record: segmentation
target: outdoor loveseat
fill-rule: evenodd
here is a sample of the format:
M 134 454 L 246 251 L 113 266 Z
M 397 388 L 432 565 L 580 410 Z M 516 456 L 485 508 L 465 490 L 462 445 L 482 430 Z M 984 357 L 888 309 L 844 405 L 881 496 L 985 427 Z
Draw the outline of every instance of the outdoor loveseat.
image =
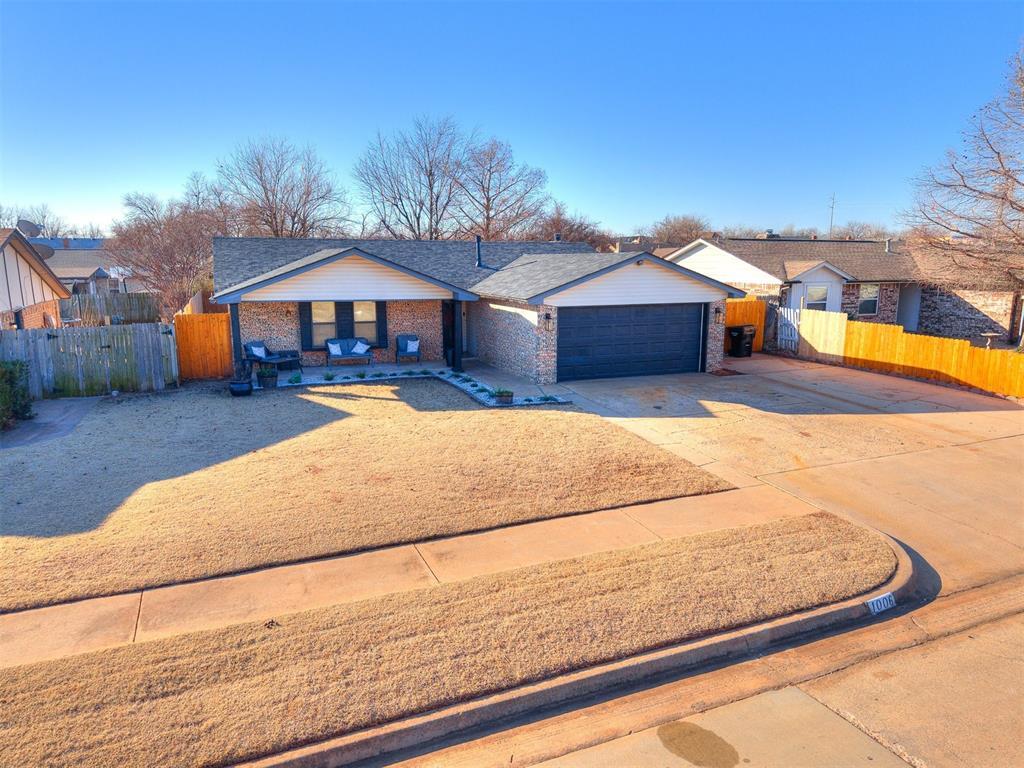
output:
M 297 368 L 302 371 L 301 356 L 298 350 L 280 350 L 276 352 L 269 349 L 263 340 L 248 342 L 244 344 L 244 360 L 253 363 L 274 365 L 279 370 L 283 369 L 290 370 Z
M 326 366 L 330 365 L 332 361 L 351 362 L 357 361 L 372 365 L 373 361 L 371 346 L 367 339 L 360 337 L 341 339 L 329 339 L 325 342 L 326 358 Z M 365 346 L 365 351 L 361 352 L 354 351 L 359 344 Z

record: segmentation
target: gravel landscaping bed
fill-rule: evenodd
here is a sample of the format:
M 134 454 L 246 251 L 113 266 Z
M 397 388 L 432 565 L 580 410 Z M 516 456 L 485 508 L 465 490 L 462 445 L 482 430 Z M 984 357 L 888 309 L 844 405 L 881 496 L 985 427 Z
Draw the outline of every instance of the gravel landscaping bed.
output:
M 173 393 L 124 397 L 100 402 L 71 434 L 45 443 L 0 451 L 0 485 L 4 493 L 0 519 L 0 612 L 184 581 L 271 565 L 629 504 L 728 489 L 726 482 L 593 415 L 563 405 L 528 409 L 482 407 L 448 384 L 429 378 L 383 382 L 289 388 L 245 398 L 230 398 L 223 384 L 187 387 Z
M 532 406 L 552 404 L 568 404 L 572 401 L 563 397 L 546 394 L 534 397 L 513 395 L 507 402 L 500 397 L 506 390 L 492 389 L 469 374 L 455 372 L 450 369 L 435 370 L 431 369 L 407 369 L 402 371 L 393 371 L 361 372 L 354 374 L 347 374 L 331 372 L 312 374 L 297 372 L 287 378 L 281 377 L 277 383 L 276 388 L 296 387 L 331 384 L 331 385 L 352 384 L 398 380 L 433 378 L 447 383 L 459 389 L 480 403 L 489 407 Z M 261 387 L 254 385 L 254 391 L 260 391 Z
M 558 562 L 278 618 L 264 624 L 247 624 L 0 671 L 0 753 L 10 765 L 54 764 L 88 766 L 222 765 L 276 752 L 593 665 L 862 594 L 889 579 L 895 568 L 895 555 L 882 537 L 836 516 L 818 513 L 745 528 L 730 529 Z

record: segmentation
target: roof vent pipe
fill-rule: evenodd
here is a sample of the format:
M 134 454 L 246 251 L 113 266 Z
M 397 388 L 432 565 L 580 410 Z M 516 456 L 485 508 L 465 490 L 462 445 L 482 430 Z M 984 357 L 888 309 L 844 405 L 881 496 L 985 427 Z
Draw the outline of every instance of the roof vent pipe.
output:
M 476 267 L 480 268 L 483 266 L 482 257 L 482 247 L 481 243 L 482 239 L 479 234 L 475 236 L 476 250 Z
M 885 241 L 885 251 L 886 253 L 890 253 L 892 252 L 891 247 L 891 238 L 886 238 Z

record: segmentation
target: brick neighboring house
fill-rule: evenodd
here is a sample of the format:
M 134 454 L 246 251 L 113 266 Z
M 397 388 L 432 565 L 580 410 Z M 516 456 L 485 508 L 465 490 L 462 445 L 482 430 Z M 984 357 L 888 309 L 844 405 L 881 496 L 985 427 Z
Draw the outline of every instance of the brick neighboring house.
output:
M 19 230 L 11 228 L 2 228 L 0 235 L 0 330 L 14 328 L 40 328 L 59 325 L 59 300 L 70 296 L 69 292 L 50 268 L 43 257 Z
M 777 300 L 779 306 L 795 308 L 804 307 L 844 312 L 853 320 L 901 325 L 907 331 L 980 341 L 982 333 L 997 332 L 1007 341 L 1015 341 L 1020 333 L 1021 303 L 1019 291 L 970 288 L 969 276 L 965 276 L 965 290 L 952 291 L 938 287 L 928 278 L 935 273 L 897 241 L 870 241 L 785 238 L 767 232 L 755 238 L 701 238 L 664 256 L 671 261 L 751 293 Z
M 515 242 L 214 238 L 214 302 L 229 305 L 236 361 L 247 341 L 264 340 L 271 349 L 298 349 L 305 365 L 324 365 L 326 339 L 363 337 L 370 343 L 374 361 L 393 361 L 395 336 L 407 332 L 419 336 L 423 360 L 446 361 L 458 370 L 464 355 L 476 356 L 494 366 L 544 384 L 570 379 L 712 370 L 721 366 L 725 298 L 743 293 L 714 279 L 646 253 L 598 253 L 581 242 Z

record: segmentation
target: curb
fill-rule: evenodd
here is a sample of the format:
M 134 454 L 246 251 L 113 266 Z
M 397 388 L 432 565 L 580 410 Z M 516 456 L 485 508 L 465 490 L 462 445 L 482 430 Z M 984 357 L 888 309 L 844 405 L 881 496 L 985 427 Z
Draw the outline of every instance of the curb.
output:
M 645 680 L 694 667 L 763 651 L 782 641 L 859 621 L 873 615 L 866 602 L 891 593 L 897 606 L 910 600 L 915 595 L 918 575 L 914 571 L 910 557 L 900 544 L 880 532 L 874 531 L 890 545 L 897 559 L 896 569 L 887 583 L 862 596 L 744 628 L 611 662 L 403 719 L 390 723 L 238 764 L 241 768 L 337 768 L 372 759 L 540 709 L 564 704 L 610 688 L 640 683 Z

